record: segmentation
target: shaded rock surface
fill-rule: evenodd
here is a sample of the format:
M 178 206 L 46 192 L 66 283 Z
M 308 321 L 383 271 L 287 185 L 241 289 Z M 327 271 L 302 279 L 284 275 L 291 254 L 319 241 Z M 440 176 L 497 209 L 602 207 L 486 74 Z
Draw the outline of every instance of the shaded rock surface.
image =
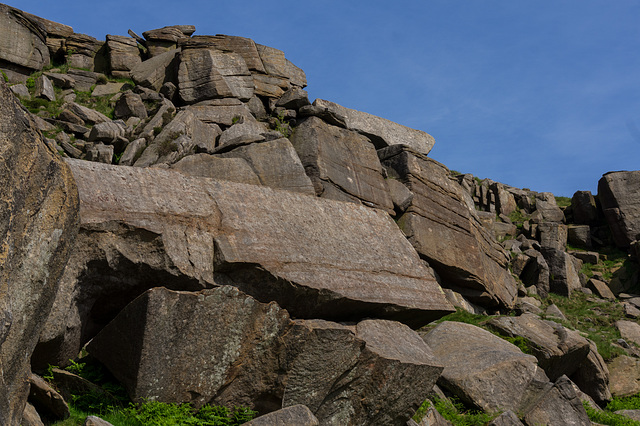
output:
M 412 408 L 434 384 L 441 370 L 429 349 L 415 332 L 400 323 L 377 320 L 363 321 L 352 327 L 321 320 L 290 320 L 287 313 L 274 303 L 262 304 L 231 286 L 196 293 L 176 292 L 161 288 L 150 290 L 132 302 L 90 342 L 88 350 L 105 364 L 125 385 L 133 399 L 148 398 L 171 402 L 187 401 L 198 407 L 207 402 L 244 404 L 265 412 L 277 410 L 282 406 L 307 405 L 322 424 L 399 424 L 410 417 Z M 157 371 L 158 362 L 164 364 L 162 372 Z M 191 366 L 187 372 L 183 369 L 186 362 Z
M 640 199 L 637 195 L 640 191 L 640 171 L 621 171 L 619 172 L 611 172 L 604 175 L 598 183 L 598 197 L 602 205 L 603 212 L 609 226 L 613 234 L 614 241 L 619 248 L 628 248 L 633 240 L 637 240 L 640 233 Z
M 20 421 L 29 389 L 28 379 L 30 372 L 29 359 L 57 292 L 58 283 L 77 232 L 78 210 L 78 193 L 70 171 L 57 154 L 45 144 L 34 123 L 19 105 L 3 81 L 0 85 L 0 157 L 2 165 L 0 179 L 3 183 L 0 192 L 2 223 L 0 251 L 0 424 L 15 425 Z

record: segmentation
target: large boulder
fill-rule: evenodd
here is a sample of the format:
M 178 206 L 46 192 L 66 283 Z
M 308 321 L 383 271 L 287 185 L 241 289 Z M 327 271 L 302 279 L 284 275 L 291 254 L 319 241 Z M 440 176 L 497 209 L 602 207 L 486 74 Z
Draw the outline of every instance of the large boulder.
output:
M 591 426 L 592 424 L 571 382 L 566 376 L 562 376 L 552 386 L 551 383 L 543 385 L 530 405 L 526 408 L 526 412 L 523 417 L 524 423 L 531 426 L 540 425 L 561 425 L 584 426 Z
M 178 83 L 179 95 L 183 102 L 190 104 L 209 99 L 233 97 L 243 100 L 249 100 L 253 95 L 253 79 L 249 70 L 241 55 L 234 53 L 211 49 L 186 49 L 181 52 L 178 73 Z
M 413 330 L 399 323 L 380 320 L 367 320 L 348 326 L 321 320 L 290 320 L 288 314 L 274 303 L 260 303 L 233 287 L 225 287 L 196 293 L 171 291 L 163 288 L 150 290 L 132 302 L 89 344 L 88 350 L 109 368 L 124 385 L 134 400 L 145 398 L 168 402 L 191 402 L 196 408 L 208 402 L 219 404 L 243 404 L 264 413 L 300 404 L 308 407 L 323 425 L 356 424 L 402 424 L 411 416 L 413 406 L 419 403 L 433 386 L 442 369 L 435 360 L 428 347 Z
M 68 159 L 79 186 L 82 224 L 87 229 L 94 227 L 100 232 L 117 221 L 119 234 L 121 228 L 149 243 L 149 248 L 127 249 L 126 243 L 118 243 L 115 252 L 124 251 L 134 264 L 146 263 L 140 260 L 153 255 L 156 268 L 162 271 L 178 269 L 175 275 L 203 284 L 230 283 L 261 300 L 275 300 L 297 317 L 321 317 L 329 319 L 359 319 L 365 316 L 400 320 L 414 326 L 419 326 L 452 311 L 430 268 L 426 267 L 388 215 L 381 211 L 349 203 L 343 203 L 270 188 L 185 176 L 176 172 L 154 168 L 119 167 Z M 113 269 L 118 263 L 100 263 L 101 268 Z M 130 273 L 124 283 L 141 279 Z M 97 271 L 80 269 L 82 275 L 91 275 Z M 90 262 L 91 256 L 84 256 L 83 262 Z
M 444 369 L 438 381 L 438 385 L 448 390 L 465 402 L 485 411 L 492 412 L 511 410 L 516 412 L 525 405 L 529 397 L 528 390 L 540 383 L 549 383 L 546 375 L 537 365 L 535 357 L 524 354 L 514 345 L 478 327 L 469 324 L 445 321 L 440 323 L 423 338 L 433 352 L 437 360 L 444 365 Z
M 453 289 L 471 301 L 485 307 L 513 307 L 517 293 L 515 280 L 507 269 L 509 256 L 490 233 L 482 226 L 470 197 L 451 175 L 445 166 L 416 152 L 400 147 L 379 150 L 379 155 L 390 176 L 402 180 L 414 194 L 411 205 L 399 219 L 398 224 L 420 255 L 424 256 L 442 279 L 443 286 Z
M 383 209 L 389 212 L 393 212 L 393 203 L 389 189 L 383 177 L 383 170 L 373 144 L 364 136 L 356 132 L 333 126 L 316 117 L 310 117 L 297 127 L 291 138 L 293 144 L 307 173 L 312 180 L 317 194 L 326 198 L 349 201 L 362 202 L 371 206 Z
M 129 37 L 113 35 L 106 35 L 106 41 L 108 52 L 110 71 L 112 75 L 120 77 L 127 77 L 130 75 L 130 71 L 143 61 L 142 60 L 137 41 L 133 38 Z
M 598 184 L 598 196 L 606 219 L 613 234 L 613 238 L 616 245 L 621 248 L 628 248 L 633 241 L 639 239 L 640 233 L 640 198 L 638 195 L 640 192 L 640 171 L 621 171 L 617 172 L 611 172 L 603 175 Z
M 365 135 L 375 144 L 378 149 L 389 146 L 400 145 L 407 146 L 416 151 L 422 154 L 428 154 L 432 148 L 435 142 L 432 136 L 423 131 L 410 128 L 380 117 L 363 112 L 347 108 L 332 102 L 320 99 L 316 99 L 312 105 L 324 110 L 330 114 L 343 117 L 347 129 L 354 130 Z
M 24 81 L 29 74 L 35 70 L 40 70 L 50 62 L 50 54 L 46 42 L 47 31 L 44 25 L 18 9 L 0 3 L 0 67 L 8 71 L 12 71 L 25 76 L 14 79 Z
M 0 425 L 19 425 L 29 390 L 30 358 L 58 290 L 58 282 L 70 252 L 78 227 L 78 194 L 71 172 L 56 152 L 45 143 L 34 122 L 19 104 L 12 93 L 4 83 L 0 83 L 0 178 L 3 184 L 0 190 L 1 235 L 0 246 Z
M 131 77 L 136 84 L 158 91 L 165 82 L 176 80 L 177 64 L 177 60 L 179 49 L 171 49 L 136 65 L 130 71 Z
M 538 360 L 538 364 L 552 381 L 563 375 L 569 376 L 574 373 L 581 362 L 586 358 L 590 351 L 589 341 L 574 330 L 570 330 L 555 322 L 542 320 L 535 314 L 526 313 L 517 317 L 496 317 L 487 324 L 502 334 L 509 337 L 522 337 L 526 342 L 532 353 Z

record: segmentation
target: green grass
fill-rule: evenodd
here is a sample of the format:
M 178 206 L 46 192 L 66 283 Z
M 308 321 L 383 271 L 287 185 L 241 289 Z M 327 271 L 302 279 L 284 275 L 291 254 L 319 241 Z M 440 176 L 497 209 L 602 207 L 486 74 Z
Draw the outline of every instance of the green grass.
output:
M 104 96 L 92 96 L 91 92 L 87 92 L 75 91 L 76 97 L 75 102 L 86 107 L 93 109 L 101 113 L 111 119 L 115 118 L 114 117 L 114 107 L 108 98 L 112 97 L 110 95 Z
M 467 408 L 460 400 L 454 397 L 447 401 L 436 397 L 434 400 L 434 406 L 439 413 L 447 420 L 451 422 L 455 426 L 480 426 L 485 425 L 496 417 L 501 413 L 484 413 L 484 412 Z
M 555 196 L 556 203 L 558 206 L 559 207 L 567 207 L 571 205 L 571 198 L 563 196 Z
M 624 310 L 621 304 L 617 302 L 600 302 L 586 300 L 592 297 L 581 292 L 573 292 L 570 298 L 550 293 L 542 307 L 543 311 L 549 305 L 553 303 L 563 312 L 568 321 L 561 321 L 566 327 L 580 331 L 596 343 L 600 355 L 606 360 L 625 354 L 623 349 L 614 346 L 610 344 L 620 338 L 619 330 L 615 327 L 615 322 L 625 318 Z
M 606 411 L 599 411 L 591 407 L 587 402 L 583 402 L 584 407 L 590 420 L 595 423 L 604 425 L 613 426 L 640 426 L 640 422 L 631 419 L 621 415 L 616 414 L 610 411 L 608 407 Z

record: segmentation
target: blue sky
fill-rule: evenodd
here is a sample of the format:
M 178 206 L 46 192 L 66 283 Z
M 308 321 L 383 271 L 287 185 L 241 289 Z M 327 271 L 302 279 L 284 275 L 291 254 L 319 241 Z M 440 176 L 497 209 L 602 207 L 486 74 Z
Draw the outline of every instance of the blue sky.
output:
M 243 36 L 284 51 L 287 57 L 307 73 L 309 99 L 323 98 L 431 133 L 437 142 L 430 156 L 452 169 L 516 186 L 568 196 L 581 189 L 596 192 L 598 179 L 609 170 L 640 170 L 640 2 L 633 0 L 560 0 L 548 1 L 506 0 L 324 1 L 320 2 L 247 0 L 240 2 L 210 0 L 152 1 L 6 0 L 7 4 L 73 27 L 75 31 L 103 39 L 106 34 L 126 35 L 129 28 L 137 32 L 177 24 L 194 24 L 199 35 L 224 34 Z

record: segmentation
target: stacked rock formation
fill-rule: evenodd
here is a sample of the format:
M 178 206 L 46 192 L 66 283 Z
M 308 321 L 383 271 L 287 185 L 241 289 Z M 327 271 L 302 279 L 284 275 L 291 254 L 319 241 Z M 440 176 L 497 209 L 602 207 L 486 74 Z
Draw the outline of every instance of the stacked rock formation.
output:
M 617 285 L 586 280 L 579 270 L 590 252 L 567 253 L 566 243 L 587 249 L 608 244 L 609 228 L 617 245 L 638 255 L 638 171 L 604 175 L 598 204 L 589 192 L 576 193 L 570 208 L 560 209 L 551 193 L 536 193 L 465 175 L 456 176 L 428 155 L 435 141 L 429 134 L 321 99 L 308 100 L 306 75 L 278 50 L 235 35 L 199 36 L 194 26 L 178 25 L 128 35 L 106 35 L 106 42 L 0 4 L 0 33 L 22 34 L 19 39 L 0 37 L 0 66 L 12 86 L 1 83 L 0 110 L 3 170 L 20 171 L 3 177 L 5 230 L 1 260 L 5 288 L 0 294 L 0 423 L 14 425 L 36 412 L 27 402 L 29 370 L 42 371 L 49 365 L 67 366 L 84 348 L 112 372 L 135 402 L 147 399 L 178 403 L 244 405 L 275 418 L 330 425 L 404 425 L 424 400 L 440 388 L 481 410 L 517 412 L 525 424 L 590 424 L 578 396 L 603 404 L 610 400 L 609 372 L 594 343 L 557 323 L 537 317 L 526 292 L 545 297 L 551 292 L 568 296 L 587 285 L 617 294 L 637 284 L 637 276 Z M 488 325 L 500 335 L 527 339 L 537 350 L 530 356 L 506 340 L 472 325 L 444 322 L 419 334 L 415 331 L 457 309 L 478 313 L 522 315 L 496 318 Z M 34 96 L 58 107 L 29 114 L 18 106 Z M 110 107 L 98 113 L 86 99 L 99 100 Z

